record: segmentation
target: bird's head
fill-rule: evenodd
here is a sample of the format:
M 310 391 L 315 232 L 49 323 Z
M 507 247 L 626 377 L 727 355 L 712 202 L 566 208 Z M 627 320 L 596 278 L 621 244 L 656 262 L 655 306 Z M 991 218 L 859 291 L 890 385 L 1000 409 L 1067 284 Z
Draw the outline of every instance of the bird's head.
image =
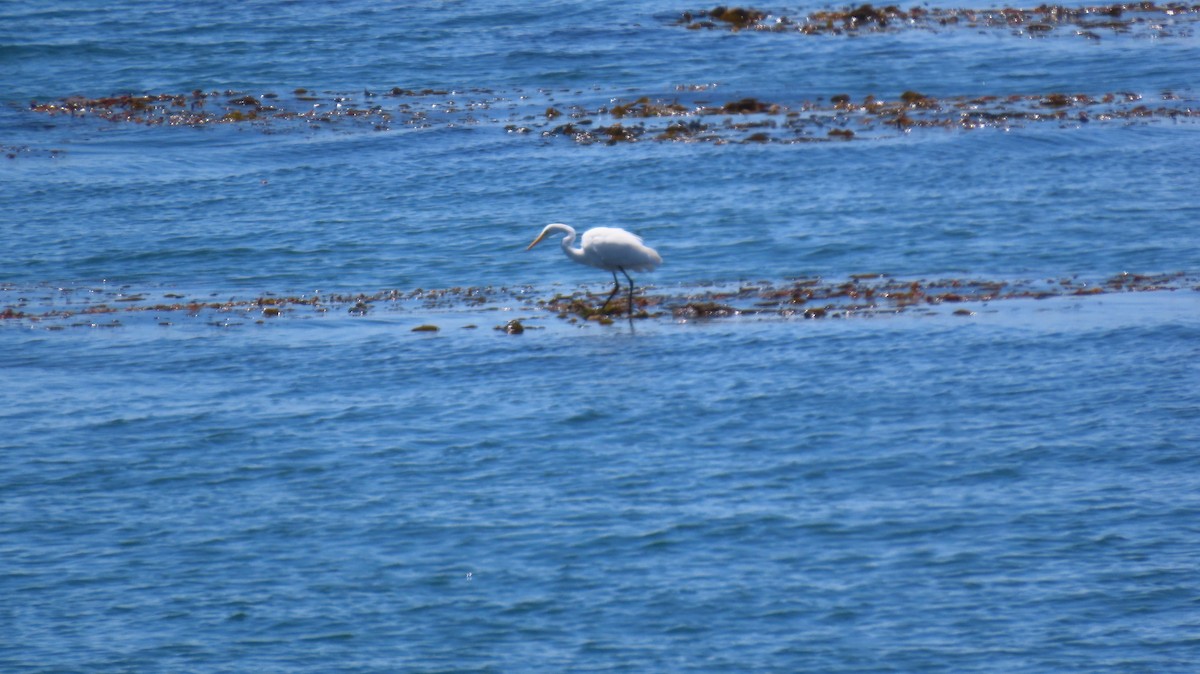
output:
M 556 232 L 568 233 L 573 240 L 575 232 L 571 227 L 560 223 L 553 223 L 546 226 L 538 236 L 528 245 L 526 250 L 530 250 L 549 235 Z

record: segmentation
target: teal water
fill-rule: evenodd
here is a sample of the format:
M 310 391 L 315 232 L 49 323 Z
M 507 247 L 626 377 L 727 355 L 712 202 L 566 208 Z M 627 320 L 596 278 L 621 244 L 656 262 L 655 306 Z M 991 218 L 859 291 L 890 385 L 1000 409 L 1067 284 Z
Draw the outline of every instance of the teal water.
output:
M 750 97 L 795 107 L 839 94 L 897 99 L 904 90 L 942 97 L 1136 94 L 1145 105 L 1195 109 L 1199 44 L 1185 15 L 1168 31 L 1106 34 L 1094 41 L 1060 28 L 1043 38 L 972 28 L 823 36 L 688 30 L 673 23 L 686 3 L 342 3 L 215 3 L 194 7 L 128 2 L 7 5 L 0 8 L 0 146 L 0 269 L 0 308 L 25 315 L 0 320 L 0 666 L 3 671 L 461 671 L 1192 672 L 1197 653 L 1200 486 L 1200 294 L 1196 290 L 1200 126 L 1187 116 L 1015 122 L 991 127 L 863 131 L 852 142 L 579 144 L 547 132 L 546 107 L 589 110 L 637 99 L 735 101 Z M 698 289 L 873 274 L 913 280 L 952 278 L 1098 285 L 1120 274 L 1184 274 L 1167 290 L 980 302 L 900 312 L 808 320 L 772 314 L 698 320 L 662 315 L 607 325 L 563 320 L 536 304 L 560 293 L 608 290 L 608 273 L 571 264 L 552 246 L 523 250 L 546 222 L 629 227 L 662 253 L 664 266 L 637 279 L 650 296 L 687 296 Z M 35 112 L 30 101 L 201 91 L 290 94 L 308 88 L 321 106 L 381 105 L 392 119 L 170 126 Z M 254 298 L 486 287 L 489 300 L 375 302 L 367 315 L 299 308 L 268 318 Z M 239 301 L 234 311 L 83 312 L 138 297 L 136 304 Z M 528 327 L 520 336 L 493 329 L 516 317 Z M 393 87 L 436 93 L 383 97 Z M 799 17 L 816 5 L 773 8 Z

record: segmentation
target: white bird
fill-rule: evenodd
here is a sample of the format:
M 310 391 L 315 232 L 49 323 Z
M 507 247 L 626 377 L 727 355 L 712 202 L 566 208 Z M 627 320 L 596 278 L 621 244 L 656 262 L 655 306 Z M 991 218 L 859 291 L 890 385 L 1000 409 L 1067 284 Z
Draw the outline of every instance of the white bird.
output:
M 605 308 L 619 290 L 618 271 L 625 275 L 629 283 L 629 314 L 632 318 L 634 282 L 627 271 L 652 271 L 661 264 L 661 257 L 655 250 L 645 245 L 641 237 L 619 228 L 599 227 L 590 229 L 583 234 L 580 248 L 570 247 L 576 237 L 575 229 L 565 224 L 554 223 L 546 226 L 538 236 L 526 249 L 530 250 L 550 234 L 559 233 L 565 234 L 561 241 L 561 247 L 567 257 L 578 263 L 607 270 L 613 273 L 614 287 L 601 309 Z

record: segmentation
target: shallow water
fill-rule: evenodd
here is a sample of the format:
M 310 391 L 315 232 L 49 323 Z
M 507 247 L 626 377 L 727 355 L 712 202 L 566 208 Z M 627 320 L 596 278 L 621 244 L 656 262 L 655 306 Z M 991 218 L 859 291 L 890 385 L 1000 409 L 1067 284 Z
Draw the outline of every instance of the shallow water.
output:
M 675 23 L 687 3 L 417 3 L 402 8 L 298 2 L 179 7 L 154 3 L 62 3 L 0 10 L 0 175 L 0 320 L 0 596 L 0 667 L 6 671 L 782 671 L 1191 671 L 1195 659 L 1200 350 L 1198 124 L 1188 115 L 1135 118 L 1014 118 L 981 129 L 861 126 L 842 142 L 811 125 L 802 144 L 784 125 L 841 94 L 897 101 L 906 90 L 940 99 L 1132 92 L 1149 108 L 1196 109 L 1198 43 L 1186 14 L 1167 27 L 1085 39 L 1063 26 L 1042 37 L 969 27 L 821 36 L 687 29 Z M 551 246 L 522 250 L 546 222 L 629 227 L 664 255 L 661 270 L 639 276 L 649 317 L 603 325 L 547 309 L 555 295 L 607 294 L 609 274 L 572 264 Z M 597 112 L 642 98 L 715 106 L 748 98 L 784 105 L 763 144 L 734 135 L 735 114 L 686 117 L 718 128 L 728 142 L 580 142 L 550 132 L 549 106 L 599 125 L 636 123 Z M 246 93 L 296 107 L 301 87 L 334 116 L 170 126 L 35 111 L 29 102 L 211 91 L 206 111 Z M 852 310 L 848 299 L 815 321 L 741 290 L 873 277 L 930 287 L 937 280 L 1057 290 L 1052 294 Z M 715 299 L 743 310 L 738 316 L 699 317 L 678 308 Z M 1111 282 L 1125 272 L 1168 280 L 1135 293 Z M 380 105 L 390 120 L 337 114 L 351 106 Z M 320 305 L 270 305 L 277 298 L 337 297 Z M 820 5 L 771 8 L 798 17 Z M 523 334 L 497 330 L 516 318 Z

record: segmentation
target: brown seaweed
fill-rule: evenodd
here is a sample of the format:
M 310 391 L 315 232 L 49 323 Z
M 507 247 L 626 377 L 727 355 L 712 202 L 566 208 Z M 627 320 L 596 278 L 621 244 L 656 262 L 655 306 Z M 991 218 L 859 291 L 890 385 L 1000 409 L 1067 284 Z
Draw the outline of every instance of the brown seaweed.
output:
M 0 326 L 36 326 L 57 331 L 66 327 L 120 327 L 139 315 L 167 328 L 191 321 L 228 327 L 244 324 L 242 319 L 253 319 L 257 325 L 316 317 L 361 316 L 369 312 L 405 312 L 418 314 L 455 307 L 468 312 L 523 308 L 572 323 L 610 325 L 629 311 L 625 298 L 616 298 L 605 307 L 606 292 L 594 294 L 586 289 L 539 299 L 534 288 L 468 287 L 384 291 L 350 294 L 267 295 L 243 300 L 232 298 L 221 301 L 185 297 L 179 293 L 129 292 L 127 288 L 20 288 L 0 285 Z M 1200 277 L 1183 273 L 1144 274 L 1123 273 L 1095 280 L 1077 277 L 1024 280 L 996 280 L 965 278 L 911 279 L 866 272 L 835 280 L 806 278 L 733 287 L 665 292 L 650 287 L 634 298 L 633 319 L 668 318 L 679 321 L 766 317 L 820 319 L 934 310 L 942 305 L 956 315 L 969 315 L 990 303 L 1010 300 L 1100 296 L 1119 293 L 1166 291 L 1200 292 Z M 518 317 L 496 328 L 516 335 L 530 328 Z M 436 332 L 437 326 L 421 322 L 411 332 Z
M 73 96 L 51 102 L 30 102 L 29 111 L 48 116 L 163 127 L 242 126 L 268 133 L 289 129 L 312 130 L 343 128 L 383 131 L 490 124 L 498 131 L 551 141 L 562 137 L 581 145 L 613 145 L 646 142 L 795 144 L 884 138 L 923 129 L 967 130 L 991 128 L 1006 130 L 1027 125 L 1050 123 L 1066 129 L 1093 122 L 1178 122 L 1200 118 L 1200 108 L 1195 101 L 1172 91 L 1161 92 L 1157 104 L 1134 92 L 1083 93 L 1057 91 L 1025 94 L 987 93 L 968 96 L 936 96 L 908 88 L 893 96 L 869 94 L 857 100 L 847 93 L 836 93 L 827 100 L 769 100 L 743 96 L 726 99 L 700 98 L 709 89 L 703 86 L 680 86 L 680 96 L 662 99 L 644 95 L 593 107 L 560 102 L 542 107 L 540 115 L 485 88 L 441 99 L 436 91 L 416 93 L 426 99 L 409 99 L 390 94 L 324 92 L 290 96 L 266 92 L 256 96 L 234 91 L 182 94 L 119 95 L 96 98 Z M 57 156 L 58 151 L 5 146 L 7 157 Z M 495 115 L 493 109 L 507 104 L 508 117 Z M 370 101 L 392 98 L 387 107 Z
M 1074 31 L 1057 31 L 1064 35 L 1073 35 L 1092 40 L 1101 40 L 1101 30 L 1113 35 L 1139 32 L 1156 37 L 1187 36 L 1193 35 L 1191 25 L 1200 20 L 1200 4 L 1164 3 L 1144 2 L 1077 7 L 1044 4 L 1027 8 L 1005 6 L 989 9 L 913 6 L 906 10 L 894 4 L 876 8 L 871 4 L 852 5 L 838 9 L 816 11 L 799 18 L 752 8 L 725 8 L 683 12 L 674 23 L 691 30 L 719 30 L 782 33 L 801 35 L 851 35 L 860 33 L 911 30 L 937 31 L 959 29 L 1002 29 L 1019 36 L 1044 37 L 1063 27 L 1072 27 Z
M 1162 92 L 1160 105 L 1139 104 L 1140 96 L 1129 92 L 1022 94 L 938 97 L 907 89 L 893 99 L 868 94 L 858 103 L 845 93 L 832 96 L 827 104 L 817 100 L 788 103 L 741 98 L 723 102 L 698 102 L 689 108 L 677 100 L 657 101 L 643 97 L 631 103 L 618 103 L 611 108 L 580 111 L 584 121 L 559 125 L 541 131 L 544 138 L 566 137 L 581 145 L 652 141 L 723 143 L 736 142 L 791 144 L 833 140 L 862 140 L 926 129 L 968 130 L 993 128 L 1005 130 L 1036 123 L 1053 123 L 1068 129 L 1090 122 L 1171 120 L 1200 119 L 1200 107 L 1172 92 Z M 592 117 L 602 117 L 615 109 L 622 118 L 638 111 L 662 111 L 662 115 L 638 114 L 641 123 L 632 126 L 616 122 L 591 128 L 584 125 Z M 704 120 L 720 116 L 725 120 L 715 124 Z

